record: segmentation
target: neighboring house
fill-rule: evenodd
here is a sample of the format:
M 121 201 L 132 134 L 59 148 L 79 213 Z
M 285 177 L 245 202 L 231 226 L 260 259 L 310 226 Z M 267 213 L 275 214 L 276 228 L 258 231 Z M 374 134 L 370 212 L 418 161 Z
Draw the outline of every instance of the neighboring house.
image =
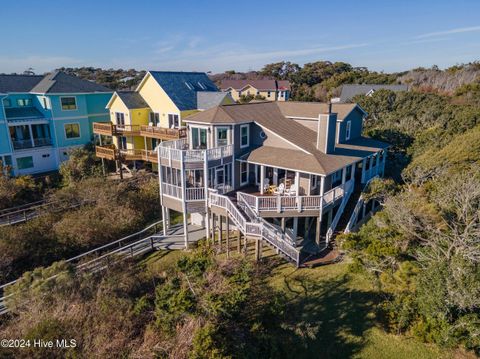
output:
M 142 80 L 135 91 L 119 92 L 114 93 L 107 105 L 110 115 L 110 124 L 100 123 L 94 125 L 94 133 L 99 136 L 100 145 L 96 149 L 97 156 L 105 159 L 118 161 L 144 161 L 152 163 L 157 163 L 157 157 L 153 151 L 161 141 L 181 138 L 186 136 L 186 131 L 183 122 L 186 117 L 200 111 L 224 104 L 231 104 L 235 102 L 228 93 L 219 92 L 218 89 L 205 73 L 193 72 L 171 72 L 149 71 Z
M 408 85 L 387 85 L 365 84 L 358 85 L 356 84 L 348 84 L 342 86 L 342 89 L 340 97 L 336 99 L 332 99 L 332 102 L 339 102 L 344 103 L 351 102 L 353 98 L 357 95 L 363 95 L 370 96 L 376 91 L 383 89 L 397 92 L 398 91 L 408 91 Z
M 92 122 L 105 122 L 109 120 L 108 111 L 104 108 L 112 94 L 111 90 L 98 84 L 56 71 L 45 76 L 29 75 L 0 75 L 0 159 L 3 164 L 10 167 L 14 175 L 36 174 L 51 171 L 58 170 L 60 163 L 68 158 L 69 149 L 84 145 L 93 140 Z
M 289 81 L 283 80 L 223 80 L 220 87 L 222 91 L 230 93 L 235 101 L 239 101 L 240 97 L 243 96 L 263 97 L 266 101 L 287 101 L 290 97 L 290 85 Z
M 212 231 L 216 227 L 229 233 L 229 225 L 234 225 L 245 238 L 255 239 L 258 247 L 262 242 L 271 246 L 298 265 L 306 253 L 317 253 L 328 244 L 341 219 L 347 222 L 353 212 L 365 216 L 365 210 L 352 210 L 353 206 L 346 206 L 349 200 L 356 200 L 362 186 L 374 177 L 383 175 L 388 144 L 361 136 L 365 113 L 357 104 L 339 104 L 305 103 L 288 101 L 219 106 L 186 118 L 187 134 L 185 138 L 163 142 L 158 146 L 160 192 L 163 216 L 167 229 L 171 210 L 183 213 L 186 230 L 189 216 L 192 223 L 206 226 L 207 237 L 212 237 Z M 188 247 L 188 231 L 185 230 L 185 243 Z

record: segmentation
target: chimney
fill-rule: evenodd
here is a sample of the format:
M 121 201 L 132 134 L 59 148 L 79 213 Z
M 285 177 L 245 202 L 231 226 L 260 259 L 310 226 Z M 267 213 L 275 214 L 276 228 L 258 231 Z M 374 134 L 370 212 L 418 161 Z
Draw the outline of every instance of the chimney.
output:
M 328 113 L 323 114 L 319 114 L 318 128 L 317 135 L 317 149 L 327 154 L 331 154 L 335 151 L 337 114 L 332 112 L 332 106 L 330 102 L 328 105 Z

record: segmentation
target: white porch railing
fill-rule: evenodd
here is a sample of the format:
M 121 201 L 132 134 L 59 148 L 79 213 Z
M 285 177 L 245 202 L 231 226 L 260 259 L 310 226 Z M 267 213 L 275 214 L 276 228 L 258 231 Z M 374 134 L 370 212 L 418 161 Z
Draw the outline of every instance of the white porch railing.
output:
M 196 188 L 187 188 L 186 191 L 186 200 L 189 201 L 201 201 L 205 200 L 205 189 L 202 187 L 198 187 Z
M 175 185 L 166 183 L 162 183 L 162 195 L 169 196 L 178 199 L 183 199 L 183 195 L 182 188 L 183 187 Z
M 275 196 L 258 196 L 246 193 L 237 192 L 237 199 L 247 203 L 258 213 L 262 211 L 273 211 L 282 212 L 287 210 L 291 211 L 318 210 L 331 204 L 344 196 L 346 186 L 353 186 L 353 179 L 344 184 L 334 188 L 326 192 L 323 197 L 319 195 L 309 196 L 283 196 L 279 195 Z
M 182 160 L 182 153 L 184 162 L 203 162 L 206 154 L 207 161 L 213 160 L 217 160 L 234 155 L 233 154 L 233 145 L 222 146 L 209 149 L 189 149 L 188 139 L 181 139 L 179 140 L 162 142 L 159 146 L 159 152 L 160 158 L 169 160 L 180 161 Z

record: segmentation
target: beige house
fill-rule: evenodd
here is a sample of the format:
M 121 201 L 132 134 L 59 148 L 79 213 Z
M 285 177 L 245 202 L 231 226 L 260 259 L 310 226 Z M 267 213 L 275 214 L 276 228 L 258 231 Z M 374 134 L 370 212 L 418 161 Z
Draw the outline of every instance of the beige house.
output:
M 229 92 L 235 101 L 239 101 L 242 96 L 252 96 L 257 99 L 264 99 L 268 101 L 287 101 L 290 97 L 290 85 L 289 81 L 277 80 L 223 80 L 220 86 L 221 90 L 225 92 Z

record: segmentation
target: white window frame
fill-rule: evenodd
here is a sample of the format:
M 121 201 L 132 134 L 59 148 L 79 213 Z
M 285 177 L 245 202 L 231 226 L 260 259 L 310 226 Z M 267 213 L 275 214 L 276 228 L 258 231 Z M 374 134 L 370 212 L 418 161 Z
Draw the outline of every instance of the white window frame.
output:
M 125 126 L 125 113 L 121 112 L 115 112 L 115 124 L 118 126 L 123 126 L 121 127 Z M 121 117 L 123 122 L 123 124 L 120 124 L 118 120 L 119 117 Z
M 249 127 L 251 127 L 247 124 L 240 126 L 240 148 L 245 148 L 249 147 L 249 142 L 250 134 Z M 247 142 L 246 144 L 242 144 L 243 137 L 242 134 L 242 129 L 245 128 L 247 129 L 247 133 L 246 138 L 247 136 Z
M 61 96 L 60 99 L 60 110 L 63 111 L 76 111 L 78 110 L 78 106 L 77 97 L 75 96 Z M 62 100 L 62 99 L 66 98 L 74 98 L 75 100 L 75 108 L 73 109 L 63 109 Z
M 190 128 L 189 135 L 189 144 L 190 148 L 193 148 L 193 131 L 196 129 L 202 129 L 206 131 L 206 148 L 208 149 L 210 146 L 210 137 L 209 128 L 208 126 L 194 125 L 190 125 L 189 128 Z M 199 141 L 200 139 L 200 130 L 199 132 Z
M 219 127 L 214 127 L 215 131 L 214 132 L 215 143 L 215 147 L 220 147 L 218 143 L 218 131 L 222 129 L 224 129 L 227 131 L 226 138 L 227 142 L 226 146 L 228 146 L 230 144 L 229 135 L 229 127 L 223 126 L 217 126 Z
M 31 98 L 19 98 L 15 101 L 17 102 L 17 106 L 20 107 L 31 107 L 33 105 L 32 100 Z M 28 101 L 29 103 L 29 105 L 23 104 L 24 105 L 20 105 L 20 101 Z
M 81 126 L 79 122 L 71 122 L 67 123 L 64 123 L 64 135 L 66 140 L 76 140 L 81 138 Z M 67 137 L 66 126 L 69 125 L 76 125 L 74 124 L 78 125 L 79 132 L 79 136 L 77 137 Z
M 346 126 L 346 131 L 345 135 L 346 141 L 350 140 L 351 134 L 351 121 L 349 121 L 351 120 L 347 121 Z
M 247 162 L 245 161 L 241 161 L 240 164 L 240 183 L 242 186 L 248 184 L 249 172 L 249 166 Z M 246 181 L 242 182 L 242 173 L 244 173 L 246 172 Z M 242 166 L 244 163 L 246 167 L 246 171 L 243 171 L 242 170 Z

